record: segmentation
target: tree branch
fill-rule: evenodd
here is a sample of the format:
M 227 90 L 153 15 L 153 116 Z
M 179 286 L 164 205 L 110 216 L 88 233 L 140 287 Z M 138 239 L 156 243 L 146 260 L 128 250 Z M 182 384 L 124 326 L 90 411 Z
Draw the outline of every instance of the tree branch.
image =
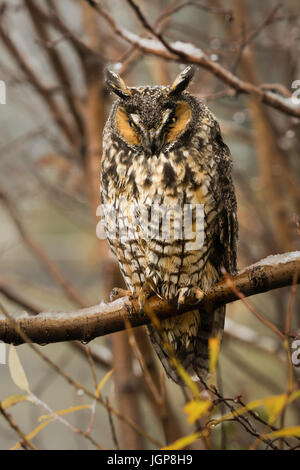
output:
M 291 98 L 287 98 L 265 90 L 258 86 L 240 79 L 224 67 L 210 59 L 202 50 L 191 43 L 187 43 L 179 41 L 168 43 L 156 34 L 153 38 L 145 38 L 138 35 L 119 26 L 111 15 L 98 2 L 86 0 L 95 11 L 105 19 L 115 34 L 139 49 L 146 54 L 150 54 L 162 57 L 166 60 L 188 63 L 197 65 L 209 71 L 214 75 L 239 93 L 243 93 L 253 95 L 264 103 L 280 111 L 292 116 L 300 118 L 300 105 L 295 105 Z M 146 26 L 150 25 L 146 20 Z M 145 27 L 145 21 L 144 19 L 143 24 Z M 140 8 L 139 15 L 141 15 Z
M 50 113 L 51 114 L 59 129 L 63 132 L 69 143 L 73 146 L 74 142 L 74 132 L 67 119 L 65 118 L 63 110 L 58 103 L 48 91 L 47 85 L 43 82 L 33 64 L 21 49 L 17 42 L 13 40 L 10 34 L 6 30 L 3 25 L 3 16 L 0 11 L 0 39 L 13 59 L 43 100 L 48 108 Z
M 0 315 L 0 339 L 6 343 L 21 344 L 25 342 L 18 333 L 19 327 L 33 343 L 44 344 L 64 341 L 79 340 L 86 343 L 97 337 L 102 336 L 125 329 L 124 319 L 128 319 L 133 327 L 149 324 L 151 314 L 155 314 L 161 319 L 180 314 L 196 308 L 194 306 L 184 306 L 177 310 L 177 306 L 171 305 L 166 301 L 155 296 L 149 298 L 144 308 L 145 315 L 140 315 L 137 300 L 134 296 L 121 298 L 109 303 L 102 303 L 84 309 L 68 312 L 43 312 L 34 317 L 25 312 L 19 316 L 11 315 L 12 321 L 5 315 Z M 231 278 L 233 286 L 246 297 L 300 282 L 300 251 L 270 256 L 243 270 Z M 239 299 L 226 280 L 222 280 L 207 292 L 199 307 L 204 312 L 209 312 L 218 305 L 229 303 Z

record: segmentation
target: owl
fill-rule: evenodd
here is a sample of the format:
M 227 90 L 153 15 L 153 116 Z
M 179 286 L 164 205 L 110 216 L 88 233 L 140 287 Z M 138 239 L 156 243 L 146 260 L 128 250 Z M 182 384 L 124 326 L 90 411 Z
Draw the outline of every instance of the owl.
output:
M 222 266 L 230 273 L 236 272 L 236 251 L 238 228 L 236 213 L 236 200 L 232 177 L 232 164 L 229 150 L 223 141 L 218 122 L 205 104 L 186 90 L 194 74 L 194 68 L 190 66 L 181 71 L 171 86 L 150 86 L 128 87 L 118 75 L 111 71 L 106 71 L 106 84 L 117 98 L 113 105 L 104 129 L 101 181 L 101 196 L 106 234 L 112 250 L 117 258 L 125 281 L 130 291 L 138 296 L 142 312 L 145 299 L 154 294 L 174 305 L 174 314 L 181 303 L 191 305 L 191 311 L 162 320 L 159 330 L 152 324 L 147 327 L 155 350 L 168 376 L 179 385 L 184 385 L 184 381 L 172 356 L 173 354 L 194 380 L 207 380 L 209 359 L 209 338 L 223 333 L 225 312 L 225 305 L 207 313 L 196 307 L 207 290 L 220 279 Z

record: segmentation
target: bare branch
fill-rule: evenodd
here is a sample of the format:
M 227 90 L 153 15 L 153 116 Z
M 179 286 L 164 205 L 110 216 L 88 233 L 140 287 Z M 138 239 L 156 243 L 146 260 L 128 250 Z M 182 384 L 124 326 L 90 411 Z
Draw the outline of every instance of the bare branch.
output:
M 160 23 L 167 18 L 185 8 L 191 6 L 205 11 L 211 13 L 219 14 L 225 17 L 228 22 L 231 22 L 233 19 L 232 11 L 230 10 L 226 10 L 202 4 L 195 1 L 186 1 L 184 2 L 167 9 L 166 11 L 162 13 L 157 21 L 158 22 Z
M 140 315 L 136 297 L 124 297 L 110 303 L 102 303 L 76 311 L 66 312 L 44 312 L 34 317 L 25 312 L 21 315 L 14 317 L 15 321 L 11 322 L 4 316 L 0 314 L 0 339 L 7 343 L 21 344 L 25 343 L 18 331 L 19 327 L 32 342 L 41 344 L 75 340 L 87 342 L 97 337 L 102 336 L 125 329 L 124 318 L 128 319 L 133 327 L 139 326 L 150 323 L 150 315 L 154 313 L 161 319 L 180 314 L 195 308 L 195 305 L 182 307 L 177 310 L 177 306 L 173 305 L 153 295 L 147 302 L 145 306 L 145 315 Z M 236 290 L 243 293 L 245 297 L 260 293 L 266 292 L 270 290 L 300 282 L 300 251 L 278 255 L 270 256 L 243 270 L 231 278 Z M 239 298 L 226 281 L 222 280 L 208 291 L 200 306 L 202 311 L 207 313 L 217 306 L 235 301 Z M 295 272 L 298 273 L 295 281 Z
M 0 402 L 0 413 L 8 423 L 13 430 L 15 430 L 21 439 L 21 443 L 24 448 L 26 449 L 33 450 L 37 450 L 35 446 L 28 440 L 23 432 L 16 423 L 10 414 L 5 411 Z
M 31 236 L 24 226 L 13 203 L 8 195 L 0 187 L 0 201 L 4 203 L 8 211 L 10 216 L 16 227 L 23 241 L 28 248 L 40 262 L 55 281 L 64 291 L 69 299 L 83 308 L 87 303 L 72 285 L 60 270 L 58 266 L 56 265 L 42 248 Z
M 3 26 L 0 20 L 0 38 L 8 51 L 25 75 L 44 101 L 57 125 L 62 131 L 70 144 L 74 144 L 74 135 L 73 130 L 70 126 L 68 121 L 65 119 L 63 111 L 48 91 L 47 87 L 40 78 L 37 72 L 29 61 L 22 52 L 17 44 L 12 39 Z
M 45 22 L 52 26 L 56 30 L 60 32 L 69 42 L 69 43 L 73 45 L 75 51 L 78 55 L 81 60 L 83 61 L 87 58 L 91 59 L 92 57 L 96 62 L 97 58 L 101 61 L 101 57 L 99 53 L 89 48 L 88 45 L 69 29 L 69 28 L 57 11 L 55 2 L 48 0 L 48 5 L 52 11 L 48 14 L 35 2 L 35 10 L 36 14 L 40 20 Z
M 64 95 L 70 109 L 71 113 L 75 120 L 79 131 L 82 136 L 84 134 L 83 121 L 76 100 L 71 80 L 69 74 L 68 69 L 65 64 L 56 48 L 46 47 L 44 49 L 60 82 L 63 88 Z M 23 0 L 26 6 L 33 25 L 40 39 L 45 45 L 51 43 L 51 37 L 48 30 L 45 26 L 44 22 L 39 19 L 39 8 L 36 7 L 36 3 L 31 0 Z
M 211 59 L 200 49 L 193 44 L 179 41 L 173 42 L 168 44 L 168 49 L 160 40 L 142 37 L 118 26 L 116 22 L 100 4 L 94 1 L 89 3 L 108 23 L 116 35 L 120 37 L 138 48 L 146 54 L 152 54 L 163 58 L 169 60 L 197 65 L 204 68 L 209 71 L 214 75 L 239 93 L 243 93 L 253 95 L 262 102 L 286 114 L 300 118 L 300 105 L 294 105 L 291 99 L 279 96 L 269 91 L 264 91 L 261 87 L 242 80 L 221 65 Z
M 281 361 L 285 360 L 286 356 L 282 351 L 282 342 L 270 336 L 264 336 L 260 334 L 254 330 L 242 324 L 237 323 L 230 318 L 226 319 L 224 334 L 231 340 L 240 342 L 247 347 L 251 347 L 255 349 L 261 350 L 262 352 L 270 354 L 277 357 Z

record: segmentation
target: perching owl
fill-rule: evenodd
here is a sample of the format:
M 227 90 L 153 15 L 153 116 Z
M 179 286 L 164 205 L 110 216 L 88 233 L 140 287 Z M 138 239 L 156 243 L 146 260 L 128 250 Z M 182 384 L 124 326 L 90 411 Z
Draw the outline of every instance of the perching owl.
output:
M 153 86 L 127 87 L 122 79 L 114 72 L 107 72 L 106 83 L 109 88 L 118 98 L 114 104 L 104 130 L 101 189 L 105 228 L 110 245 L 119 262 L 120 268 L 129 289 L 139 296 L 141 303 L 151 292 L 173 304 L 175 311 L 180 303 L 196 303 L 203 295 L 219 279 L 222 266 L 230 273 L 236 272 L 236 247 L 237 237 L 236 200 L 231 173 L 232 164 L 229 150 L 223 141 L 218 123 L 206 105 L 186 90 L 194 72 L 193 67 L 187 67 L 175 80 L 171 86 Z M 208 371 L 208 338 L 224 331 L 225 305 L 207 314 L 203 314 L 197 309 L 187 313 L 162 320 L 160 332 L 152 325 L 148 327 L 150 338 L 168 376 L 180 385 L 184 383 L 170 356 L 166 341 L 170 344 L 177 359 L 195 380 L 200 377 L 205 381 Z

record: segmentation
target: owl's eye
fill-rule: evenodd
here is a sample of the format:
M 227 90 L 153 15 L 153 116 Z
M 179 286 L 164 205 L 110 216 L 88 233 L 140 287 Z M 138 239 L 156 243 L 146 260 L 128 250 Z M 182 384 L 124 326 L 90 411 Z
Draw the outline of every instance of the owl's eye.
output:
M 170 125 L 174 124 L 176 123 L 178 118 L 177 117 L 174 112 L 173 112 L 168 119 L 167 124 Z
M 167 123 L 167 136 L 166 142 L 174 142 L 178 137 L 187 127 L 191 119 L 192 115 L 191 107 L 187 102 L 183 101 L 177 101 L 175 110 L 170 114 Z
M 124 107 L 120 106 L 116 113 L 116 126 L 117 130 L 124 140 L 131 145 L 138 145 L 140 141 L 139 133 L 137 127 L 133 121 L 133 120 Z

